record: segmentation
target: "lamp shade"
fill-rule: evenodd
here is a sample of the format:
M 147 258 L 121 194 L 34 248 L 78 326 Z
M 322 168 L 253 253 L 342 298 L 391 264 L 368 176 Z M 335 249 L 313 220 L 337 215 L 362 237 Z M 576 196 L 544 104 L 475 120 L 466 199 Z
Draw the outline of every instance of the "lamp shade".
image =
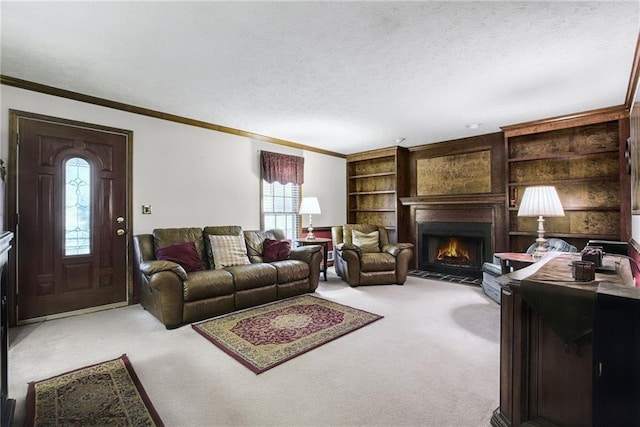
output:
M 518 211 L 518 216 L 531 217 L 543 216 L 548 217 L 559 217 L 564 216 L 564 211 L 555 187 L 551 186 L 533 186 L 526 188 Z
M 317 197 L 306 197 L 302 200 L 299 211 L 299 214 L 309 214 L 313 215 L 317 214 L 321 214 L 320 206 Z

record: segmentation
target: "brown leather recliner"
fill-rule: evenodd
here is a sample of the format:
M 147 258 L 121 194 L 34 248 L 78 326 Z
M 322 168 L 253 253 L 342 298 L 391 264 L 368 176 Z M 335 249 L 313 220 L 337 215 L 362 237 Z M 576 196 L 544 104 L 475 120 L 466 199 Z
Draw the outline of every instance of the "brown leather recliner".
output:
M 334 265 L 336 273 L 353 287 L 364 285 L 403 284 L 406 280 L 409 263 L 413 255 L 413 243 L 390 243 L 387 231 L 384 227 L 364 224 L 347 224 L 345 225 L 332 227 L 332 237 L 334 249 Z M 354 231 L 366 234 L 378 231 L 379 235 L 377 248 L 369 245 L 361 247 L 354 245 L 353 236 Z

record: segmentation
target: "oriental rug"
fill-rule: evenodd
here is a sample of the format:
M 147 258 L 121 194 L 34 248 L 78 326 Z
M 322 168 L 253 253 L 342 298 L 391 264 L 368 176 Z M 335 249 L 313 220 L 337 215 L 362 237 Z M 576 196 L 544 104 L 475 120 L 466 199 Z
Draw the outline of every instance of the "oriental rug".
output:
M 276 302 L 196 323 L 191 326 L 207 339 L 255 373 L 258 374 L 382 318 L 381 316 L 309 295 L 301 295 Z
M 126 355 L 116 359 L 68 372 L 45 380 L 29 383 L 26 402 L 27 408 L 25 426 L 164 426 L 142 386 Z

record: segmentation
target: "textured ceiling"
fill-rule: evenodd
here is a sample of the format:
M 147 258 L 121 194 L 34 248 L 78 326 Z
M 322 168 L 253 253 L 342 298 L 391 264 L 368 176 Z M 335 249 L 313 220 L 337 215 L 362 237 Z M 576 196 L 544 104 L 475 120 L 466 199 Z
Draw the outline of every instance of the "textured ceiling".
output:
M 412 146 L 499 131 L 505 125 L 624 104 L 640 27 L 640 2 L 168 2 L 1 2 L 0 72 L 4 75 L 307 145 L 344 154 L 393 145 Z M 473 123 L 482 123 L 476 130 L 466 126 Z

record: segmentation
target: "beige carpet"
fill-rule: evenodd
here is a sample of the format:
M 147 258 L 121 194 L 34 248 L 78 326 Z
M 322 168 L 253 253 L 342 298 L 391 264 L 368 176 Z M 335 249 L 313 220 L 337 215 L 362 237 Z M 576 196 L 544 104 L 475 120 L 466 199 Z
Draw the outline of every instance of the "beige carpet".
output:
M 384 319 L 304 354 L 260 375 L 256 375 L 205 340 L 188 325 L 174 330 L 166 330 L 162 324 L 138 305 L 9 329 L 9 397 L 16 399 L 15 426 L 24 423 L 27 383 L 127 354 L 157 411 L 167 426 L 284 426 L 316 425 L 321 426 L 487 426 L 499 399 L 499 307 L 477 287 L 410 277 L 404 286 L 376 286 L 351 288 L 330 271 L 328 282 L 321 281 L 317 294 L 323 298 L 381 315 Z

